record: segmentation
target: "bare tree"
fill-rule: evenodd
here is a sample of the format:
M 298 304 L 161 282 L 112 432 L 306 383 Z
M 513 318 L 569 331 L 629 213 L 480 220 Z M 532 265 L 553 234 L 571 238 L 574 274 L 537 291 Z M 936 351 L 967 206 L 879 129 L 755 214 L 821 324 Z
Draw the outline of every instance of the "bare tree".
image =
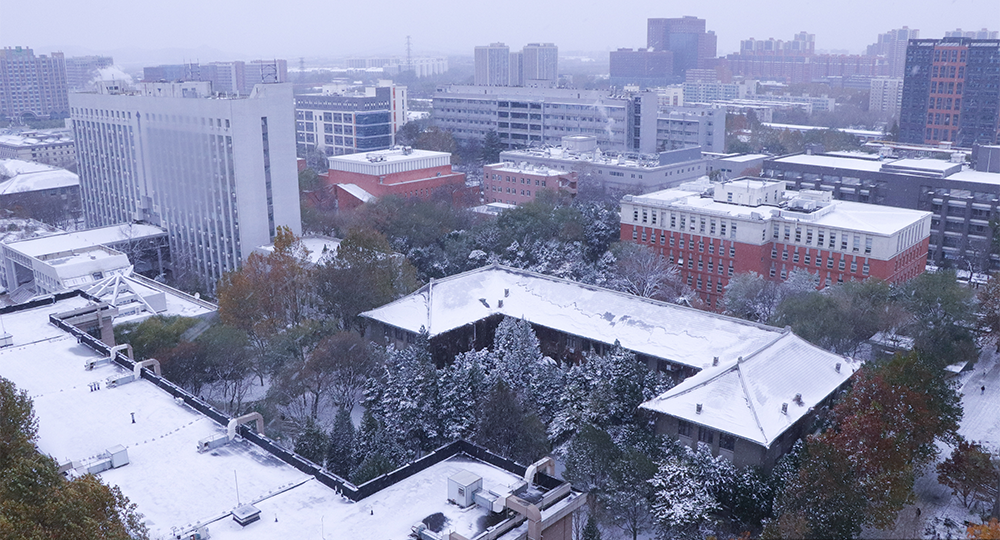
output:
M 684 295 L 684 285 L 680 278 L 680 273 L 676 266 L 669 264 L 663 257 L 647 246 L 631 243 L 620 243 L 616 249 L 616 276 L 613 284 L 615 289 L 638 296 L 675 302 Z

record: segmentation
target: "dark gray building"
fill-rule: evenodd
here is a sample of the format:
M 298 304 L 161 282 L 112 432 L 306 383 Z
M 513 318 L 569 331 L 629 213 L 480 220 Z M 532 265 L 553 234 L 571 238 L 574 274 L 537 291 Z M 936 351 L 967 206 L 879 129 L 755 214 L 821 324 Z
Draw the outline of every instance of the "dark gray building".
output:
M 939 266 L 948 266 L 979 272 L 1000 270 L 1000 256 L 993 247 L 990 221 L 997 218 L 1000 198 L 1000 174 L 984 169 L 981 163 L 976 164 L 980 171 L 970 167 L 963 161 L 957 162 L 932 159 L 895 159 L 881 160 L 877 157 L 798 154 L 765 160 L 762 176 L 784 180 L 789 190 L 812 189 L 832 192 L 833 198 L 838 199 L 929 211 L 933 213 L 929 243 L 928 262 Z
M 342 155 L 390 148 L 393 144 L 391 97 L 392 87 L 376 87 L 373 95 L 296 95 L 296 119 L 297 143 L 299 147 L 314 148 L 328 155 Z

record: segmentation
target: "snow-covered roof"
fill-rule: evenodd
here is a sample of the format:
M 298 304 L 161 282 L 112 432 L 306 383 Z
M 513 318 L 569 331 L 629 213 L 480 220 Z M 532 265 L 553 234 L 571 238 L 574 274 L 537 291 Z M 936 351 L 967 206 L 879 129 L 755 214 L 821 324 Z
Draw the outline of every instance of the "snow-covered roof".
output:
M 617 340 L 628 350 L 700 369 L 710 365 L 716 356 L 726 360 L 751 354 L 780 335 L 780 329 L 733 318 L 500 265 L 492 265 L 432 282 L 404 298 L 362 314 L 366 317 L 414 333 L 425 327 L 433 337 L 497 314 L 523 319 L 535 324 L 595 341 L 611 344 Z
M 375 200 L 376 197 L 356 184 L 350 184 L 352 183 L 344 184 L 336 184 L 336 185 L 357 199 L 363 202 L 369 202 Z
M 837 156 L 797 154 L 772 160 L 777 163 L 794 164 L 829 167 L 841 169 L 874 172 L 880 172 L 883 162 L 877 161 Z
M 24 240 L 12 243 L 8 246 L 27 256 L 38 257 L 48 254 L 59 253 L 90 246 L 97 246 L 132 240 L 136 241 L 165 234 L 164 230 L 151 225 L 137 223 L 133 224 L 123 224 L 77 231 L 67 232 Z
M 0 183 L 0 195 L 9 195 L 17 193 L 54 189 L 79 185 L 79 176 L 65 169 L 44 164 L 19 160 L 7 159 L 0 161 L 0 178 L 6 177 L 8 179 Z
M 336 256 L 337 251 L 341 242 L 341 239 L 323 236 L 309 236 L 300 238 L 301 245 L 309 252 L 305 260 L 310 263 L 317 264 L 327 255 Z M 259 247 L 255 250 L 264 255 L 272 253 L 274 249 L 274 244 Z
M 850 378 L 860 365 L 852 360 L 821 349 L 796 336 L 789 330 L 741 359 L 724 359 L 715 367 L 707 368 L 659 396 L 642 404 L 639 408 L 668 415 L 740 437 L 768 447 L 786 430 Z
M 447 479 L 463 469 L 483 478 L 483 487 L 502 495 L 522 479 L 504 468 L 458 453 L 355 502 L 251 442 L 239 439 L 207 452 L 197 452 L 198 440 L 226 434 L 226 428 L 176 399 L 146 378 L 109 389 L 104 380 L 133 373 L 114 363 L 102 363 L 87 371 L 83 363 L 102 357 L 48 320 L 51 313 L 72 311 L 92 304 L 80 295 L 48 305 L 4 313 L 5 330 L 12 335 L 13 345 L 0 349 L 0 373 L 30 395 L 38 422 L 38 449 L 62 463 L 87 464 L 119 444 L 127 451 L 129 464 L 97 473 L 103 482 L 118 486 L 143 515 L 153 538 L 172 538 L 206 524 L 212 538 L 223 540 L 268 540 L 276 538 L 408 538 L 412 525 L 439 511 L 449 520 L 444 527 L 472 539 L 487 523 L 487 510 L 475 506 L 464 510 L 448 502 Z M 243 528 L 230 519 L 230 513 L 241 504 L 252 504 L 261 511 L 261 520 Z M 560 501 L 542 512 L 543 519 L 557 509 Z M 92 392 L 90 384 L 101 381 L 101 389 Z M 581 494 L 575 492 L 568 497 L 580 502 Z M 509 532 L 499 538 L 512 539 L 517 536 Z
M 114 318 L 114 325 L 129 322 L 138 322 L 157 314 L 168 316 L 199 317 L 218 311 L 215 305 L 134 273 L 130 267 L 125 271 L 115 273 L 87 287 L 84 292 L 100 300 L 118 308 L 119 315 Z

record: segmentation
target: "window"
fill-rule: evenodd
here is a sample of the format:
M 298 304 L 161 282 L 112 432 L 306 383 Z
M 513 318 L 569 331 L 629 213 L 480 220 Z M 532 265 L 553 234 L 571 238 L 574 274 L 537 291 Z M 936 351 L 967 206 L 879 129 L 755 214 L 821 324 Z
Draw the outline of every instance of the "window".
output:
M 720 232 L 721 236 L 725 237 L 726 233 L 726 224 L 725 222 L 721 222 L 720 225 Z
M 732 243 L 730 246 L 730 257 L 735 257 L 736 253 L 735 252 L 735 247 Z
M 692 429 L 692 424 L 682 420 L 678 420 L 678 435 L 683 436 L 690 437 Z
M 802 236 L 802 231 L 801 227 L 796 227 L 795 232 L 795 242 L 800 244 Z
M 705 233 L 706 218 L 700 218 L 699 228 L 699 232 L 703 234 Z
M 822 247 L 824 243 L 824 231 L 820 230 L 817 234 L 817 246 Z
M 700 252 L 704 252 L 704 240 L 700 240 L 698 244 L 698 251 Z
M 790 238 L 790 234 L 791 228 L 790 230 L 790 225 L 785 225 L 784 228 L 784 241 L 789 241 L 791 237 Z
M 634 208 L 633 211 L 633 220 L 634 222 L 638 222 L 639 210 L 636 208 Z M 508 176 L 508 180 L 509 182 L 509 178 Z
M 714 254 L 715 252 L 715 248 L 714 243 L 709 243 L 709 252 L 710 254 Z M 720 248 L 720 252 L 721 254 L 721 250 Z
M 637 240 L 638 238 L 638 229 L 634 228 L 633 229 L 633 233 L 632 238 L 633 240 Z
M 857 272 L 857 260 L 855 259 L 856 260 L 852 260 L 850 272 L 855 273 Z
M 836 234 L 835 232 L 831 232 L 830 234 L 828 248 L 832 250 L 833 249 L 835 249 L 836 241 Z
M 872 238 L 870 237 L 866 237 L 865 242 L 865 254 L 867 255 L 871 254 L 872 248 Z
M 703 427 L 699 427 L 699 431 L 698 440 L 707 444 L 711 445 L 714 440 L 714 432 L 711 430 Z
M 777 251 L 776 247 L 772 247 L 771 253 L 771 257 L 772 259 L 776 259 L 777 257 Z
M 838 263 L 838 270 L 843 271 L 845 268 L 845 260 L 842 258 L 841 258 Z
M 831 256 L 827 258 L 827 268 L 832 269 L 834 261 L 832 256 Z
M 735 437 L 731 435 L 720 433 L 719 442 L 720 448 L 725 450 L 734 451 L 735 445 Z
M 856 252 L 860 251 L 860 236 L 858 235 L 854 235 L 853 238 L 853 247 L 852 252 Z
M 805 252 L 803 260 L 804 264 L 809 265 L 811 262 L 811 258 L 808 252 Z
M 674 213 L 670 213 L 670 228 L 675 228 L 676 224 L 676 217 Z
M 787 261 L 788 259 L 788 253 L 787 248 L 785 248 L 782 253 L 782 259 L 783 261 Z
M 672 235 L 669 239 L 669 245 L 670 247 L 674 247 L 675 243 L 675 239 Z

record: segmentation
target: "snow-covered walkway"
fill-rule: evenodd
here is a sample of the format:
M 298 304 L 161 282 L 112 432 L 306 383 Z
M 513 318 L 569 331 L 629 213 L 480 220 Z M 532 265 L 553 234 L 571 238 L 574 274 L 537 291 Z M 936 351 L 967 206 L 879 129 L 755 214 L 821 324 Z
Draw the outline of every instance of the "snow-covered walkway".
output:
M 915 482 L 916 503 L 901 510 L 895 528 L 887 531 L 866 530 L 862 537 L 876 539 L 946 538 L 949 532 L 957 538 L 965 538 L 964 521 L 979 522 L 979 517 L 964 507 L 960 498 L 951 494 L 951 489 L 937 482 L 936 464 L 949 456 L 952 448 L 939 443 L 940 454 L 937 462 L 929 464 L 921 476 Z M 964 413 L 959 432 L 967 440 L 980 442 L 994 449 L 1000 447 L 1000 357 L 990 343 L 984 349 L 979 360 L 971 371 L 962 373 L 957 377 Z M 947 518 L 958 526 L 950 530 L 943 524 Z M 916 515 L 919 507 L 920 515 Z

